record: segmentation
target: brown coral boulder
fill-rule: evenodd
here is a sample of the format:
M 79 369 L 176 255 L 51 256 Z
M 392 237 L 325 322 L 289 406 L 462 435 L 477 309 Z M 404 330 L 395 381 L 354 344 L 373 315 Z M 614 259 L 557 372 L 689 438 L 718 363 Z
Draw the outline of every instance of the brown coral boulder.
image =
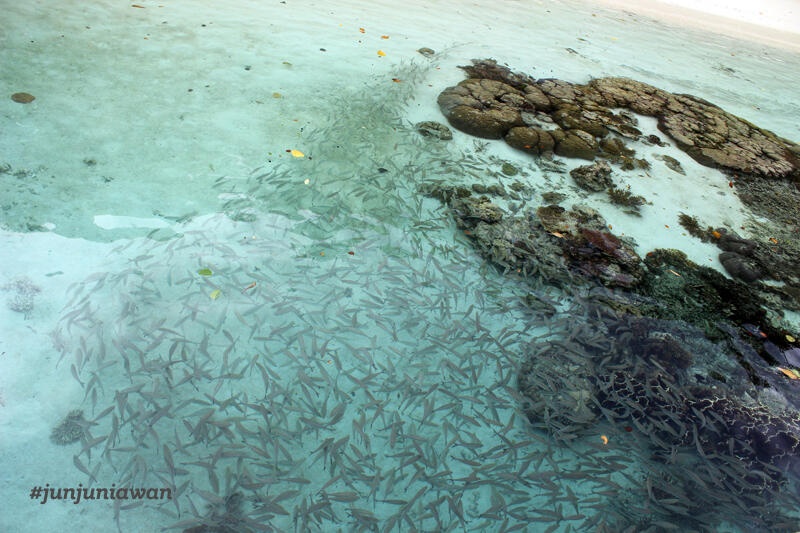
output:
M 595 79 L 584 85 L 553 79 L 534 79 L 524 74 L 516 73 L 492 60 L 474 61 L 473 65 L 461 67 L 472 77 L 446 90 L 439 96 L 439 105 L 451 124 L 462 131 L 486 138 L 502 138 L 514 127 L 523 125 L 522 113 L 546 114 L 561 128 L 547 132 L 554 142 L 555 154 L 592 160 L 598 149 L 596 138 L 602 138 L 612 131 L 625 138 L 638 139 L 643 135 L 636 127 L 636 118 L 628 111 L 617 112 L 617 108 L 624 108 L 639 114 L 656 117 L 659 129 L 673 139 L 677 145 L 700 164 L 732 172 L 768 179 L 786 179 L 800 181 L 800 147 L 725 111 L 706 100 L 687 94 L 674 94 L 632 79 L 615 77 Z M 617 143 L 605 143 L 603 151 L 619 158 L 625 152 Z M 533 143 L 508 143 L 532 152 Z M 540 133 L 538 153 L 548 152 L 543 146 Z
M 596 154 L 597 144 L 591 135 L 580 130 L 572 130 L 555 146 L 555 153 L 564 157 L 577 158 L 593 160 Z
M 447 89 L 438 97 L 437 101 L 443 113 L 453 127 L 469 134 L 484 138 L 497 139 L 502 138 L 508 130 L 515 126 L 523 125 L 520 111 L 525 105 L 525 99 L 522 92 L 504 83 L 486 79 L 468 79 L 456 86 Z
M 506 143 L 512 147 L 521 150 L 536 154 L 540 154 L 539 140 L 540 138 L 538 129 L 529 127 L 514 127 L 506 134 L 505 139 Z

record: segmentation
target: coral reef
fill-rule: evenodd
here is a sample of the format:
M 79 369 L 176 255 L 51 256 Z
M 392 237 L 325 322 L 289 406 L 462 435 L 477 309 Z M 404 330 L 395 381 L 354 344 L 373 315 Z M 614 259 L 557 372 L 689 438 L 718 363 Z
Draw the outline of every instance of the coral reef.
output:
M 782 407 L 749 399 L 755 392 L 754 387 L 740 384 L 743 372 L 732 365 L 720 346 L 710 344 L 699 330 L 679 322 L 620 315 L 588 303 L 584 317 L 569 322 L 570 335 L 558 330 L 551 338 L 532 341 L 527 348 L 517 383 L 524 398 L 523 407 L 534 428 L 544 429 L 563 442 L 594 432 L 602 424 L 619 447 L 660 465 L 643 481 L 656 514 L 662 500 L 674 503 L 659 511 L 674 518 L 676 505 L 685 508 L 686 530 L 719 516 L 746 516 L 758 509 L 763 521 L 758 525 L 768 530 L 783 520 L 778 503 L 786 484 L 800 478 L 796 457 L 800 450 L 800 414 Z M 627 444 L 621 435 L 631 435 L 634 440 Z M 731 377 L 728 384 L 712 376 Z M 632 513 L 634 520 L 647 519 Z
M 34 309 L 34 301 L 37 296 L 41 292 L 41 288 L 35 285 L 30 278 L 24 276 L 16 279 L 2 286 L 2 290 L 12 292 L 7 301 L 8 308 L 16 312 L 22 313 L 28 318 Z
M 63 421 L 51 431 L 50 439 L 53 443 L 59 445 L 66 445 L 80 440 L 84 434 L 84 425 L 88 422 L 84 419 L 82 410 L 74 410 L 69 412 Z
M 461 67 L 470 78 L 442 91 L 438 98 L 440 108 L 453 127 L 476 136 L 494 139 L 505 138 L 510 145 L 534 153 L 553 151 L 561 156 L 593 159 L 602 147 L 597 141 L 613 132 L 624 138 L 639 139 L 643 135 L 636 127 L 636 119 L 625 112 L 615 113 L 612 109 L 625 108 L 637 113 L 658 118 L 658 128 L 676 142 L 677 146 L 702 165 L 763 178 L 800 180 L 800 146 L 731 114 L 700 98 L 685 94 L 673 94 L 641 82 L 625 78 L 597 78 L 584 85 L 553 79 L 535 79 L 523 74 L 516 73 L 492 60 L 474 60 L 472 65 Z M 524 117 L 545 114 L 557 125 L 557 129 L 544 130 L 537 125 L 527 125 Z
M 467 231 L 478 249 L 502 270 L 520 272 L 524 277 L 535 276 L 545 282 L 571 291 L 585 283 L 628 289 L 612 298 L 603 296 L 598 298 L 613 310 L 653 318 L 684 321 L 703 330 L 709 339 L 718 341 L 727 337 L 724 324 L 760 324 L 766 337 L 778 346 L 781 354 L 791 348 L 782 339 L 792 334 L 779 319 L 787 300 L 786 287 L 775 287 L 729 279 L 716 270 L 692 262 L 679 250 L 655 250 L 640 259 L 630 243 L 610 232 L 606 221 L 594 210 L 584 206 L 573 206 L 571 210 L 555 204 L 541 207 L 522 216 L 507 213 L 484 197 L 472 197 L 467 189 L 431 186 L 425 192 L 450 203 L 458 225 Z M 724 246 L 741 251 L 751 249 L 751 242 L 729 233 L 716 232 Z M 772 357 L 761 343 L 752 345 L 766 361 L 783 361 L 786 357 Z M 760 378 L 748 370 L 751 382 L 764 385 Z M 689 218 L 685 223 L 694 227 Z
M 480 137 L 505 140 L 510 146 L 534 155 L 550 156 L 554 154 L 591 160 L 598 156 L 627 170 L 650 167 L 647 161 L 635 158 L 634 152 L 624 144 L 627 139 L 665 146 L 657 136 L 644 136 L 637 126 L 636 113 L 657 118 L 659 130 L 671 138 L 677 146 L 699 163 L 729 174 L 740 198 L 754 213 L 770 220 L 770 224 L 752 229 L 756 246 L 746 254 L 735 250 L 720 257 L 728 273 L 739 280 L 751 284 L 765 278 L 783 282 L 783 287 L 760 287 L 760 291 L 774 294 L 788 309 L 800 309 L 800 278 L 796 266 L 800 261 L 800 241 L 795 237 L 800 224 L 800 191 L 796 186 L 800 179 L 800 145 L 758 127 L 698 97 L 667 92 L 641 82 L 625 78 L 599 78 L 582 85 L 555 79 L 535 79 L 522 73 L 516 73 L 492 60 L 474 60 L 472 65 L 462 66 L 469 78 L 443 91 L 438 98 L 440 109 L 453 127 Z M 587 175 L 587 167 L 581 167 L 571 173 L 581 187 L 595 191 L 606 190 L 612 186 L 607 172 L 596 167 Z M 620 189 L 612 189 L 609 193 L 611 200 L 636 205 L 644 200 Z M 656 155 L 671 171 L 685 173 L 679 161 L 667 155 Z M 546 167 L 546 160 L 539 158 L 536 163 Z M 637 214 L 637 205 L 630 206 L 632 214 Z

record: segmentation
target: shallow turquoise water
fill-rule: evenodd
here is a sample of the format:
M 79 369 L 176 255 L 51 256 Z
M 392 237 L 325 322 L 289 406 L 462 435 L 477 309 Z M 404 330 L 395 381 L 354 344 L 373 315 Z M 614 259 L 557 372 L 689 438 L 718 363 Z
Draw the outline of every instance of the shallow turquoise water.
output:
M 56 11 L 35 24 L 27 7 L 11 12 L 34 36 L 9 33 L 2 87 L 7 94 L 26 89 L 38 97 L 32 104 L 3 103 L 4 244 L 11 252 L 2 266 L 12 288 L 27 287 L 33 308 L 3 314 L 2 405 L 3 495 L 12 505 L 0 518 L 4 531 L 46 530 L 56 522 L 91 531 L 153 531 L 225 524 L 232 531 L 603 531 L 599 520 L 629 522 L 632 531 L 684 530 L 682 496 L 706 502 L 704 493 L 673 495 L 653 511 L 652 479 L 664 473 L 636 434 L 602 420 L 583 434 L 556 440 L 532 427 L 523 415 L 516 380 L 528 343 L 550 334 L 566 343 L 590 333 L 593 318 L 582 297 L 533 282 L 534 293 L 557 309 L 551 317 L 520 304 L 532 282 L 497 270 L 478 255 L 442 205 L 416 191 L 423 182 L 458 179 L 465 171 L 497 176 L 503 161 L 512 160 L 535 188 L 544 188 L 549 172 L 495 144 L 483 145 L 463 136 L 450 144 L 431 143 L 410 126 L 419 119 L 440 120 L 434 96 L 462 78 L 454 66 L 489 54 L 536 75 L 583 82 L 588 76 L 627 75 L 672 91 L 695 93 L 788 138 L 800 138 L 793 89 L 800 58 L 789 53 L 680 31 L 604 12 L 597 23 L 585 12 L 560 5 L 527 13 L 537 30 L 524 47 L 514 40 L 524 32 L 513 11 L 497 16 L 511 34 L 495 42 L 435 35 L 436 21 L 428 28 L 412 27 L 399 15 L 374 32 L 380 13 L 352 20 L 344 38 L 320 16 L 252 11 L 244 4 L 228 12 L 177 10 L 157 48 L 159 19 L 128 19 L 128 30 L 91 18 L 104 10 L 91 5 L 83 15 L 62 14 L 69 29 L 101 25 L 104 38 L 73 35 L 70 45 L 60 45 Z M 28 497 L 32 486 L 85 487 L 169 487 L 172 500 L 37 503 Z M 737 509 L 736 498 L 706 515 L 709 531 L 755 531 L 761 510 Z M 81 440 L 61 447 L 50 442 L 50 431 L 75 409 L 83 410 Z M 774 496 L 789 514 L 797 496 L 792 483 Z M 89 42 L 105 51 L 88 60 L 74 53 Z M 413 51 L 423 45 L 445 50 L 431 61 Z M 198 38 L 215 16 L 221 29 L 215 38 Z M 312 51 L 297 48 L 315 29 L 320 37 Z M 464 12 L 461 29 L 476 27 L 481 16 Z M 652 53 L 640 54 L 635 42 L 647 37 Z M 369 58 L 354 42 L 371 36 Z M 117 54 L 134 44 L 138 62 Z M 39 54 L 24 41 L 38 41 L 49 53 Z M 17 284 L 24 275 L 41 291 Z

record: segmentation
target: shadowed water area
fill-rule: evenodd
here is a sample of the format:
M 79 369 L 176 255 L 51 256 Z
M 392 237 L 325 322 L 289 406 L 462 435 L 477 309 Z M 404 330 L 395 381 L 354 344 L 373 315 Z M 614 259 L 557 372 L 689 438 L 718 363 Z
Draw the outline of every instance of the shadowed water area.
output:
M 560 52 L 575 61 L 556 79 L 502 67 L 503 59 L 469 61 L 475 43 L 412 51 L 384 71 L 329 85 L 303 100 L 285 89 L 229 97 L 231 108 L 261 109 L 268 97 L 283 105 L 246 150 L 197 139 L 197 161 L 173 163 L 201 120 L 202 103 L 166 108 L 187 137 L 166 137 L 158 160 L 144 156 L 134 170 L 115 157 L 114 138 L 36 166 L 29 143 L 0 161 L 0 181 L 6 189 L 3 242 L 11 253 L 0 294 L 6 301 L 0 396 L 4 482 L 18 506 L 0 518 L 4 531 L 20 531 L 33 514 L 41 524 L 72 523 L 91 531 L 179 531 L 189 533 L 277 531 L 790 532 L 799 530 L 800 418 L 797 246 L 799 161 L 790 130 L 779 134 L 742 118 L 703 90 L 711 84 L 647 78 L 645 83 L 575 74 L 592 63 L 572 47 Z M 10 115 L 47 98 L 17 96 L 26 84 L 7 81 Z M 53 492 L 45 505 L 27 497 L 34 484 L 78 490 Z M 303 66 L 275 60 L 268 76 L 278 79 Z M 16 399 L 38 379 L 46 385 L 28 401 Z M 16 375 L 24 351 L 37 364 Z M 734 105 L 738 97 L 723 83 L 719 95 Z M 694 85 L 702 94 L 688 96 L 672 85 Z M 255 60 L 226 76 L 239 82 Z M 158 127 L 131 125 L 158 139 Z M 53 178 L 54 164 L 73 168 Z M 26 456 L 47 457 L 36 468 Z

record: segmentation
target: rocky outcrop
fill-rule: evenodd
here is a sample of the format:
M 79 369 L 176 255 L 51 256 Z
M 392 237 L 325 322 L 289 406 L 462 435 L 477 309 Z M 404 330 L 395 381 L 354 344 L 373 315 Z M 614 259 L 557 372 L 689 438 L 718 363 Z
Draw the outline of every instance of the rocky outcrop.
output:
M 442 92 L 436 101 L 452 126 L 474 136 L 492 139 L 502 138 L 512 127 L 524 125 L 520 114 L 524 100 L 522 92 L 505 83 L 488 79 L 470 79 Z
M 480 137 L 496 139 L 503 138 L 513 147 L 537 154 L 552 150 L 558 155 L 592 160 L 598 154 L 619 155 L 623 149 L 619 144 L 600 141 L 613 132 L 619 138 L 639 139 L 643 135 L 636 127 L 636 118 L 629 113 L 613 111 L 622 108 L 658 119 L 658 128 L 700 164 L 731 172 L 771 179 L 791 179 L 800 181 L 800 146 L 725 111 L 712 103 L 692 95 L 671 93 L 632 79 L 614 77 L 595 79 L 584 85 L 553 79 L 535 79 L 523 74 L 516 73 L 492 60 L 473 61 L 473 65 L 462 67 L 470 78 L 441 92 L 437 102 L 452 127 Z M 558 128 L 546 130 L 539 125 L 525 124 L 524 116 L 546 115 Z

